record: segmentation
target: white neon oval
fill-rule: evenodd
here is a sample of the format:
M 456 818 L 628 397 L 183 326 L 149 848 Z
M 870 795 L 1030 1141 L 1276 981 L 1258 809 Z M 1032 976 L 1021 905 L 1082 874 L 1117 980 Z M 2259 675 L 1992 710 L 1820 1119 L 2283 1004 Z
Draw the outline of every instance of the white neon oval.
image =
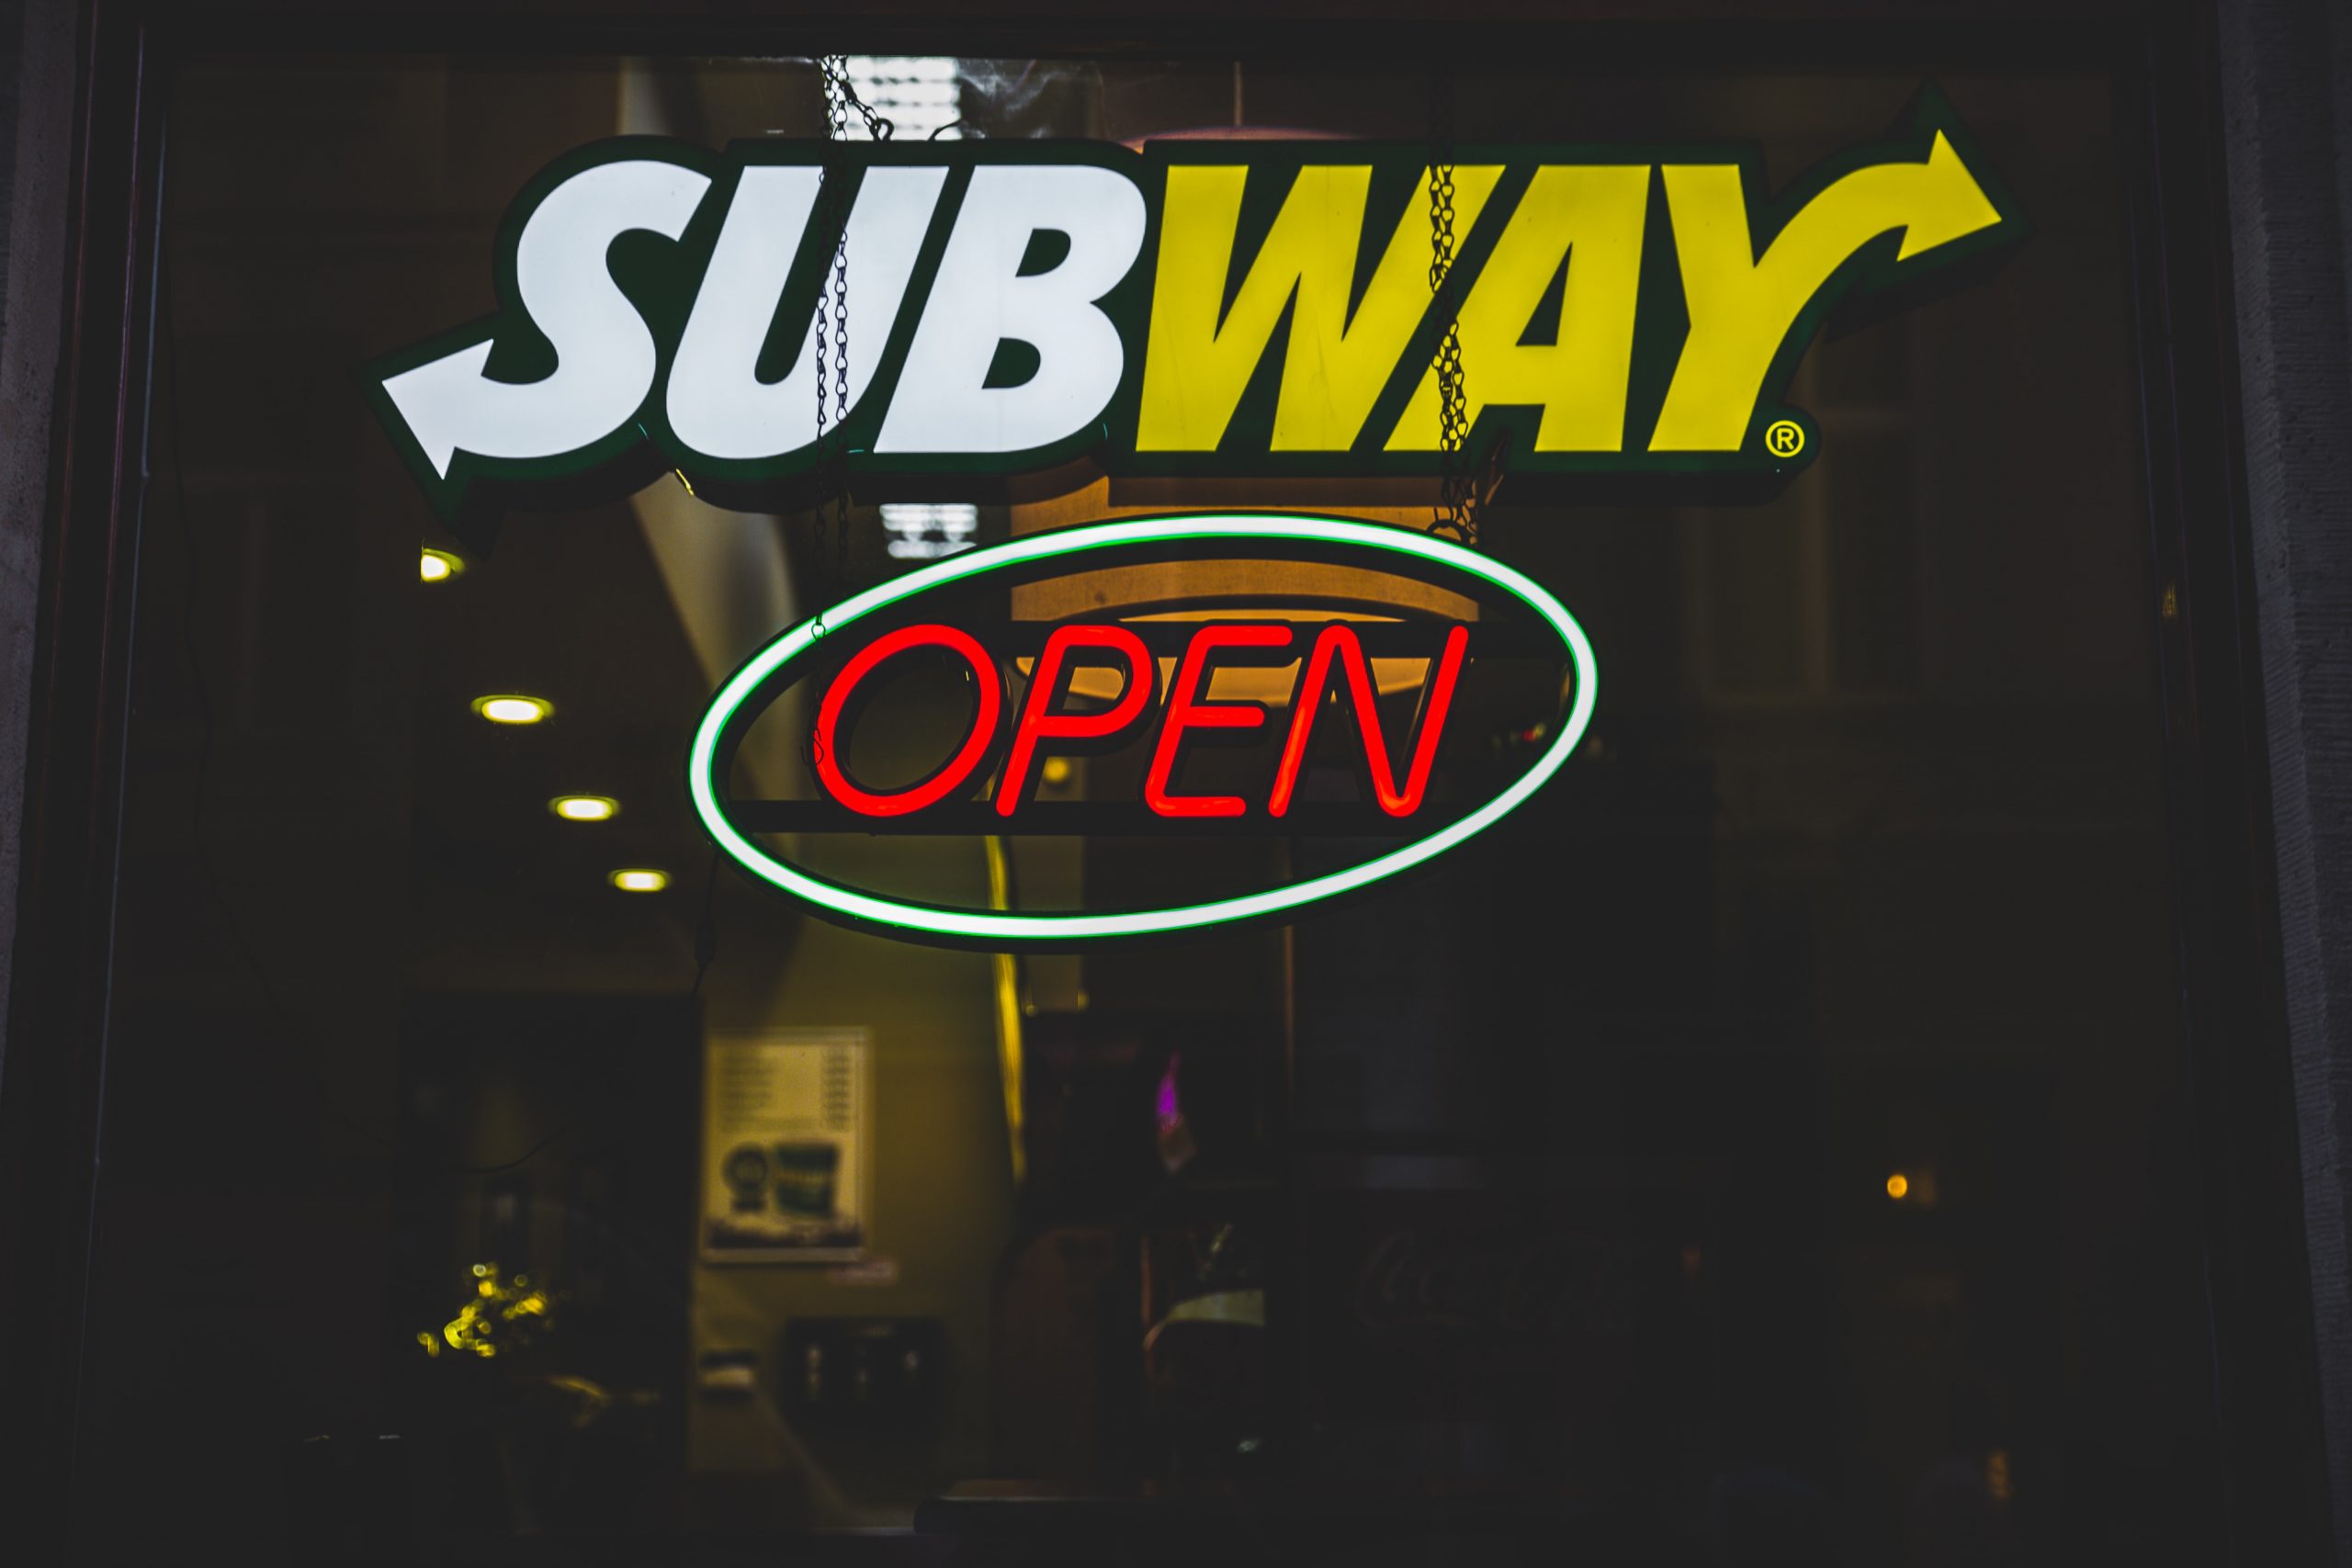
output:
M 1597 697 L 1598 668 L 1589 642 L 1565 605 L 1532 579 L 1488 557 L 1427 535 L 1367 523 L 1292 515 L 1202 514 L 1114 522 L 1048 532 L 950 557 L 861 593 L 786 631 L 753 655 L 717 693 L 695 736 L 689 761 L 689 790 L 697 817 L 724 852 L 760 880 L 834 915 L 916 935 L 1008 945 L 1160 935 L 1262 919 L 1355 891 L 1428 862 L 1490 827 L 1534 795 L 1571 756 L 1591 720 Z M 1431 834 L 1351 867 L 1280 887 L 1204 903 L 1135 911 L 1031 914 L 947 908 L 882 897 L 820 878 L 770 854 L 728 822 L 718 799 L 716 774 L 720 740 L 737 712 L 781 669 L 826 637 L 917 594 L 1023 564 L 1104 549 L 1181 541 L 1240 542 L 1272 540 L 1343 546 L 1419 558 L 1486 581 L 1525 604 L 1560 637 L 1574 667 L 1572 701 L 1551 744 L 1527 771 L 1487 804 Z

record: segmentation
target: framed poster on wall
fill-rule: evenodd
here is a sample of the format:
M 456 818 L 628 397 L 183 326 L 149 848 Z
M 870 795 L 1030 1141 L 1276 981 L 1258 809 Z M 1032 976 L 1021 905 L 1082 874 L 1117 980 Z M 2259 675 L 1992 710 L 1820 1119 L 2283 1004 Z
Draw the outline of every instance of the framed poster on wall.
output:
M 871 1041 L 864 1028 L 828 1027 L 711 1036 L 706 1044 L 701 1251 L 707 1261 L 755 1263 L 833 1262 L 860 1258 L 867 1246 L 870 1223 Z

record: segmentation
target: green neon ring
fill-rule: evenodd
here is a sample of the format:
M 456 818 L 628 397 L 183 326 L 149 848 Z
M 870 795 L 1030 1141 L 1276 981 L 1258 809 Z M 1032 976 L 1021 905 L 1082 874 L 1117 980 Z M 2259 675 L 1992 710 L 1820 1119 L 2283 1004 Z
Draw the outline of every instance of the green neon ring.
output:
M 1012 946 L 1161 935 L 1262 919 L 1349 893 L 1418 866 L 1470 840 L 1532 797 L 1570 758 L 1590 723 L 1597 698 L 1598 666 L 1589 641 L 1565 606 L 1532 579 L 1490 558 L 1435 537 L 1387 525 L 1298 515 L 1198 514 L 1108 523 L 1053 531 L 956 555 L 858 594 L 790 628 L 760 649 L 719 688 L 695 733 L 689 757 L 689 790 L 695 813 L 718 847 L 750 874 L 835 917 L 921 938 Z M 729 823 L 719 804 L 716 775 L 722 739 L 741 708 L 782 668 L 829 635 L 910 597 L 985 574 L 1063 555 L 1178 541 L 1243 541 L 1270 539 L 1359 547 L 1419 558 L 1462 572 L 1506 592 L 1532 609 L 1562 640 L 1575 668 L 1570 707 L 1550 746 L 1521 776 L 1484 806 L 1430 835 L 1348 868 L 1266 891 L 1195 905 L 1110 913 L 1023 914 L 940 908 L 882 897 L 822 879 L 771 855 Z

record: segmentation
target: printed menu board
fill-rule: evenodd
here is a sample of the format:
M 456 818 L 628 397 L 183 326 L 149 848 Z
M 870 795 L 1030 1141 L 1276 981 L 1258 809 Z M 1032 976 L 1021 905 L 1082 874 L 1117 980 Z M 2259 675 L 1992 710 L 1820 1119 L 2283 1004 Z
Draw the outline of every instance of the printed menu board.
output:
M 871 1041 L 864 1028 L 790 1029 L 711 1038 L 707 1044 L 701 1247 L 705 1259 L 721 1262 L 826 1262 L 858 1258 L 868 1243 Z

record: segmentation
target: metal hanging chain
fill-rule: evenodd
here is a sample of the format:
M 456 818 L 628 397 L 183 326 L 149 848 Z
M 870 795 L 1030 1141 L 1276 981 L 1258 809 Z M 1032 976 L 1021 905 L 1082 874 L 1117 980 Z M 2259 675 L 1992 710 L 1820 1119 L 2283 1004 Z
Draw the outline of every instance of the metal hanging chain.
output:
M 1431 79 L 1430 210 L 1432 245 L 1429 284 L 1445 325 L 1435 360 L 1439 409 L 1439 498 L 1429 532 L 1449 536 L 1464 546 L 1476 544 L 1476 497 L 1464 456 L 1468 430 L 1461 342 L 1451 268 L 1456 249 L 1454 166 L 1452 161 L 1451 83 L 1442 71 Z
M 842 230 L 836 245 L 830 281 L 822 285 L 813 324 L 817 434 L 821 444 L 830 429 L 839 433 L 847 420 L 852 400 L 849 351 L 848 278 L 846 237 L 847 210 L 844 207 Z M 815 512 L 817 556 L 829 579 L 829 597 L 837 597 L 846 580 L 851 499 L 845 444 L 837 440 L 828 458 L 834 513 L 829 524 L 821 496 Z M 828 141 L 842 141 L 849 111 L 855 109 L 872 141 L 889 141 L 895 130 L 894 123 L 865 103 L 847 76 L 843 56 L 823 56 L 818 62 L 824 90 Z M 832 374 L 828 378 L 828 293 L 830 298 Z M 838 174 L 838 165 L 828 167 L 829 177 Z M 830 421 L 827 397 L 832 399 Z
M 818 62 L 825 80 L 831 131 L 833 140 L 840 140 L 846 109 L 854 109 L 859 115 L 871 140 L 878 141 L 890 140 L 895 131 L 895 123 L 865 102 L 847 75 L 846 56 L 821 56 Z

